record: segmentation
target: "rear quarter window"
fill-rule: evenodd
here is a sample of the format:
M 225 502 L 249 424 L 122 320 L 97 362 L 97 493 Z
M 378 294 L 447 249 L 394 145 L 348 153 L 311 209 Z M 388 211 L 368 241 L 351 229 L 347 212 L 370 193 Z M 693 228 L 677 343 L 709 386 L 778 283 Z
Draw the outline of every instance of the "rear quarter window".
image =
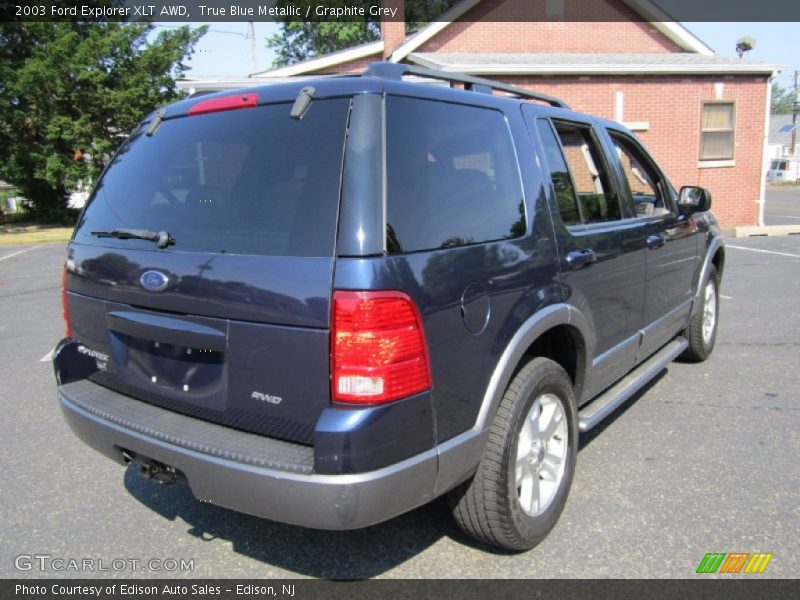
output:
M 90 232 L 124 228 L 169 232 L 176 242 L 173 250 L 287 256 L 333 256 L 344 144 L 350 99 L 315 100 L 301 121 L 290 117 L 290 103 L 168 119 L 151 138 L 140 132 L 127 140 L 100 181 L 77 229 L 75 241 L 131 248 L 155 248 L 151 241 L 96 239 Z
M 518 237 L 525 234 L 525 213 L 517 160 L 506 119 L 500 111 L 448 103 L 400 97 L 389 97 L 386 104 L 387 158 L 387 250 L 392 253 L 437 249 Z

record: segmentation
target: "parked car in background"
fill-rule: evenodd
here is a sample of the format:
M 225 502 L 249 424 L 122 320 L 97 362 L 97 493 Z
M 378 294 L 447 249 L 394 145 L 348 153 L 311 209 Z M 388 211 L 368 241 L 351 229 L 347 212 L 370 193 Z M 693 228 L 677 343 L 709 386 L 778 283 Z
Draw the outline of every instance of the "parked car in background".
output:
M 778 159 L 773 159 L 770 164 L 770 167 L 767 173 L 767 182 L 778 183 L 782 182 L 793 183 L 800 180 L 800 157 L 785 157 Z

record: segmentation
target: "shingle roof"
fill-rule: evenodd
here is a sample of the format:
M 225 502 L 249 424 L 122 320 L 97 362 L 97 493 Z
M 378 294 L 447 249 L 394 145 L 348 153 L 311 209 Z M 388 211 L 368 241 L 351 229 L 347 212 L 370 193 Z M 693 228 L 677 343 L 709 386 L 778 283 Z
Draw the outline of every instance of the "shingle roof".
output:
M 447 70 L 465 70 L 471 73 L 570 73 L 575 72 L 628 73 L 770 73 L 782 69 L 780 65 L 721 56 L 686 53 L 503 53 L 481 52 L 477 53 L 459 52 L 420 52 L 409 55 L 410 61 Z

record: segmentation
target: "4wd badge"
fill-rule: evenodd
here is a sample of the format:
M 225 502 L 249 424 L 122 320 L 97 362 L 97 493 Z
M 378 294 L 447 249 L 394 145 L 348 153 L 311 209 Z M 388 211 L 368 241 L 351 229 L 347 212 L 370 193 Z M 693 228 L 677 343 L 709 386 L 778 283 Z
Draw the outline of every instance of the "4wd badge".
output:
M 280 404 L 282 401 L 282 397 L 275 396 L 256 391 L 253 391 L 251 395 L 251 399 L 257 400 L 268 403 L 276 405 Z

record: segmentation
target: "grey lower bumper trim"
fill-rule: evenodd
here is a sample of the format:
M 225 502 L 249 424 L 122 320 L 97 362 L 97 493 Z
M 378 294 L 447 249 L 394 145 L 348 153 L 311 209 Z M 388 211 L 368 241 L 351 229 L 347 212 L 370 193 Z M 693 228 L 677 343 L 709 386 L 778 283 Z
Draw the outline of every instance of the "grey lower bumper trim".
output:
M 168 443 L 204 454 L 261 467 L 306 474 L 312 473 L 314 466 L 314 451 L 312 447 L 241 431 L 167 410 L 130 397 L 87 380 L 81 380 L 62 385 L 59 389 L 61 396 L 76 406 L 102 419 Z
M 301 473 L 249 464 L 202 452 L 125 426 L 78 405 L 59 389 L 59 397 L 66 420 L 77 436 L 90 446 L 117 461 L 121 460 L 121 448 L 174 467 L 185 475 L 194 495 L 199 499 L 242 512 L 277 521 L 321 529 L 353 529 L 371 525 L 408 511 L 433 499 L 438 469 L 439 451 L 435 448 L 386 468 L 366 473 L 342 475 L 324 475 Z

